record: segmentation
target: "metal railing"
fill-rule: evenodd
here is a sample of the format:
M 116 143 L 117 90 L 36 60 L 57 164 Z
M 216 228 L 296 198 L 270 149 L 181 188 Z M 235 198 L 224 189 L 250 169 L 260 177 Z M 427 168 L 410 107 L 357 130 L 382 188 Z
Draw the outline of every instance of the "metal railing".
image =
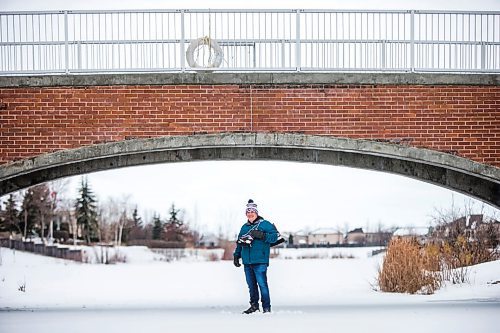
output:
M 35 74 L 117 72 L 187 71 L 207 69 L 221 71 L 317 71 L 467 72 L 500 73 L 500 12 L 418 11 L 280 10 L 150 10 L 124 11 L 0 12 L 0 75 L 19 74 Z M 186 52 L 190 52 L 200 67 L 194 68 L 186 61 Z M 223 60 L 217 68 L 211 68 L 215 51 Z

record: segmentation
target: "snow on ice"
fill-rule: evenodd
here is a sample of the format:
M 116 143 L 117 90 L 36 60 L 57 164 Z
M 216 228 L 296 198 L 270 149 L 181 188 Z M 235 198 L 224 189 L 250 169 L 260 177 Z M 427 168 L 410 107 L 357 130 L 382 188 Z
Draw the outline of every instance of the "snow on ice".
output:
M 201 255 L 170 262 L 162 261 L 162 256 L 142 247 L 123 247 L 119 249 L 128 262 L 113 265 L 85 264 L 0 248 L 0 332 L 200 332 L 249 332 L 279 330 L 290 332 L 318 331 L 381 332 L 495 332 L 500 324 L 500 260 L 470 267 L 470 283 L 459 285 L 447 284 L 433 295 L 413 295 L 384 293 L 377 291 L 376 281 L 377 271 L 384 254 L 370 256 L 372 248 L 290 249 L 281 249 L 277 258 L 271 260 L 268 274 L 273 310 L 271 315 L 257 314 L 246 316 L 240 313 L 249 304 L 243 271 L 234 267 L 231 261 L 208 261 Z

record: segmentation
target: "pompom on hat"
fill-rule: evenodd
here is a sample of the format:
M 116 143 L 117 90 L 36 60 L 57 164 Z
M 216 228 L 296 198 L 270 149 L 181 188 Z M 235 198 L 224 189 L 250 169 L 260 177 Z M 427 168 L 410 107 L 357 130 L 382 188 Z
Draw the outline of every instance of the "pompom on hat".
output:
M 256 205 L 252 199 L 249 199 L 247 205 L 246 203 L 246 208 L 245 213 L 252 212 L 256 212 L 254 213 L 258 214 L 257 203 Z

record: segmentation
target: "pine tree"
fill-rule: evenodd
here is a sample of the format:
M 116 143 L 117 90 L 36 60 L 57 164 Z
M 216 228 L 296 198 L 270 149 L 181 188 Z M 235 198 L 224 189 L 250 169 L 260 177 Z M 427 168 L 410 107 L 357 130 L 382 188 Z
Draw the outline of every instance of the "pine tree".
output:
M 162 238 L 163 234 L 163 227 L 164 227 L 159 215 L 157 217 L 156 213 L 153 218 L 153 222 L 152 239 L 154 240 L 158 240 Z
M 45 228 L 45 222 L 49 220 L 51 212 L 51 206 L 50 190 L 46 184 L 40 184 L 32 187 L 26 190 L 24 194 L 20 217 L 23 234 L 25 238 L 37 233 L 43 238 L 43 232 Z
M 165 238 L 167 241 L 180 242 L 192 241 L 193 236 L 190 231 L 187 225 L 184 224 L 183 220 L 178 217 L 180 210 L 175 208 L 175 204 L 172 204 L 169 213 L 170 217 L 166 225 Z
M 138 210 L 136 206 L 135 208 L 132 215 L 133 227 L 138 228 L 142 228 L 142 219 L 138 214 Z
M 31 235 L 35 224 L 34 220 L 36 215 L 36 208 L 33 201 L 33 192 L 28 188 L 24 193 L 21 209 L 22 209 L 20 216 L 21 223 L 23 236 L 25 239 L 30 235 Z
M 81 183 L 79 190 L 79 196 L 75 203 L 75 211 L 77 224 L 79 228 L 81 228 L 82 235 L 88 245 L 92 241 L 98 240 L 98 234 L 97 213 L 96 200 L 94 195 L 90 188 L 86 179 L 82 178 Z
M 175 204 L 172 204 L 169 212 L 170 216 L 169 220 L 168 221 L 169 223 L 178 226 L 176 227 L 180 227 L 183 223 L 177 216 L 180 210 L 176 209 L 175 208 Z
M 3 208 L 4 203 L 2 202 L 4 201 L 0 201 L 0 232 L 4 232 L 9 230 L 7 222 L 6 224 L 5 216 L 5 212 Z
M 5 207 L 5 209 L 2 213 L 2 225 L 0 229 L 2 231 L 7 231 L 13 233 L 22 233 L 19 217 L 20 213 L 17 207 L 17 203 L 13 194 L 11 194 L 7 200 Z
M 132 217 L 132 225 L 130 229 L 130 231 L 128 235 L 128 240 L 133 241 L 133 240 L 142 239 L 146 239 L 145 230 L 142 219 L 138 214 L 138 210 L 136 206 L 133 212 Z
M 5 221 L 4 217 L 5 213 L 3 207 L 3 201 L 0 201 L 0 231 L 5 231 Z
M 178 219 L 177 215 L 179 212 L 179 210 L 175 209 L 175 205 L 173 203 L 170 208 L 169 213 L 170 216 L 166 224 L 165 229 L 165 240 L 173 242 L 177 242 L 182 241 L 182 239 L 179 234 L 179 228 L 182 223 L 183 222 Z
M 50 194 L 50 189 L 47 184 L 41 184 L 33 187 L 34 195 L 34 202 L 38 209 L 37 224 L 40 227 L 37 230 L 43 240 L 48 231 L 49 224 L 51 219 L 53 215 L 52 208 L 52 198 Z

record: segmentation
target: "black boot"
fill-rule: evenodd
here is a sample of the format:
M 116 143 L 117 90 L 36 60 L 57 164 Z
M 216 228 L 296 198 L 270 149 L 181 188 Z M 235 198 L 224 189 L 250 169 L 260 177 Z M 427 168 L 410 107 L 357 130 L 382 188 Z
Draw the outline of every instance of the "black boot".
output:
M 252 304 L 251 303 L 250 308 L 246 309 L 248 310 L 243 311 L 243 314 L 250 314 L 257 311 L 260 311 L 258 304 Z

